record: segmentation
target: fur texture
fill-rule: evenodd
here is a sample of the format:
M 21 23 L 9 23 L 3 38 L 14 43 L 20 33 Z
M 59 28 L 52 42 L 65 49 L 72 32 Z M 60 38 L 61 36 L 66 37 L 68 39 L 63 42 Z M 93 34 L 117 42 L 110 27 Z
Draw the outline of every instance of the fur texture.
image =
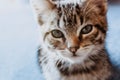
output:
M 104 44 L 105 36 L 106 38 L 107 26 L 106 14 L 107 10 L 107 1 L 105 0 L 31 0 L 31 4 L 35 13 L 36 20 L 37 20 L 40 27 L 41 37 L 42 43 L 39 52 L 39 59 L 40 65 L 46 80 L 108 80 L 112 79 L 112 66 L 109 60 L 109 58 L 105 49 Z

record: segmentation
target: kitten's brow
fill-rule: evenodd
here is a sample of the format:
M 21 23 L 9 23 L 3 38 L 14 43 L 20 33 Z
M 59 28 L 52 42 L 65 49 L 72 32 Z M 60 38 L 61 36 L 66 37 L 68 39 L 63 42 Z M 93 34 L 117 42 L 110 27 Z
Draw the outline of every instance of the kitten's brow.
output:
M 106 33 L 106 30 L 98 24 L 96 24 L 95 27 L 101 31 L 101 32 Z

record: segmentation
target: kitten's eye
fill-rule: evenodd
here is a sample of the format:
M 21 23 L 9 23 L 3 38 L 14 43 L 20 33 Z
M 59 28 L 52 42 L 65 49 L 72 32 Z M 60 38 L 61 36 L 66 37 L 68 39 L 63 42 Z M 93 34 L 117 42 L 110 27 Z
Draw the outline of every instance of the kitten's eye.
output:
M 82 34 L 87 34 L 91 32 L 93 28 L 93 26 L 91 25 L 86 25 L 81 31 Z
M 53 37 L 58 38 L 62 38 L 64 36 L 62 32 L 59 30 L 52 30 L 51 33 Z

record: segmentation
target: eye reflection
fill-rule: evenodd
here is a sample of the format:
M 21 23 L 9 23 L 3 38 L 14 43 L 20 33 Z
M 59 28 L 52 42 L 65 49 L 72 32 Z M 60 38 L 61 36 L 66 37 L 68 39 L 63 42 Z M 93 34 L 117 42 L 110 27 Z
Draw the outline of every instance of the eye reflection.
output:
M 52 30 L 51 33 L 54 38 L 63 38 L 64 37 L 63 33 L 59 30 Z

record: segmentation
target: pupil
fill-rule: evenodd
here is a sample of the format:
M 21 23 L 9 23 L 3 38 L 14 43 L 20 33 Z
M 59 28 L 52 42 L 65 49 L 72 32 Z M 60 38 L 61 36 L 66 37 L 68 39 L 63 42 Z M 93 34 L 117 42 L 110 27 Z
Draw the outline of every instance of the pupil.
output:
M 59 37 L 60 35 L 61 37 L 61 33 L 58 31 L 57 30 L 54 34 Z

